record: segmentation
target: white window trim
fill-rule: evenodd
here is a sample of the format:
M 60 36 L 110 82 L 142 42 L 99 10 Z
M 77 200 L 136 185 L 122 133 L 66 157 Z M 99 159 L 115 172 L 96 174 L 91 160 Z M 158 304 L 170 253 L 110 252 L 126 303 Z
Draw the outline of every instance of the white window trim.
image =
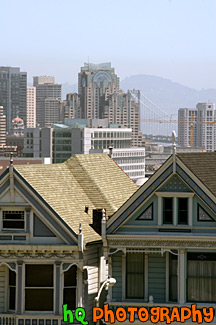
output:
M 159 226 L 163 225 L 162 214 L 162 198 L 173 198 L 174 200 L 173 205 L 174 203 L 173 212 L 173 223 L 172 225 L 176 226 L 178 225 L 177 214 L 177 198 L 188 198 L 189 203 L 188 210 L 188 226 L 192 226 L 193 224 L 193 219 L 192 221 L 193 215 L 193 203 L 192 198 L 194 197 L 194 193 L 184 192 L 157 192 L 155 193 L 158 198 L 158 224 Z

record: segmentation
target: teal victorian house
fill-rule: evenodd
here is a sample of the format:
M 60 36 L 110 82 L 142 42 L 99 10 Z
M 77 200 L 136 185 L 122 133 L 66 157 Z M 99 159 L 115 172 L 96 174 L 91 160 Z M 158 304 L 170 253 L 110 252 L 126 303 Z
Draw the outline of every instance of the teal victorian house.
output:
M 109 274 L 116 279 L 116 283 L 109 291 L 108 299 L 110 308 L 114 310 L 118 307 L 135 306 L 179 306 L 196 303 L 200 306 L 208 306 L 216 302 L 216 152 L 208 153 L 187 153 L 175 154 L 175 147 L 174 153 L 149 180 L 130 197 L 124 204 L 107 222 L 106 237 L 103 238 L 104 250 L 109 261 Z

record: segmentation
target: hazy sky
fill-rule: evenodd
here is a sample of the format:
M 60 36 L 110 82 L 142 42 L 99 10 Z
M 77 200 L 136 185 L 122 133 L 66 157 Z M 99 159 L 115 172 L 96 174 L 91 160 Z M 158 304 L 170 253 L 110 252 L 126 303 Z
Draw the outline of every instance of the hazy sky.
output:
M 28 71 L 28 79 L 31 83 L 33 75 L 54 75 L 57 82 L 77 83 L 77 74 L 84 62 L 89 61 L 95 63 L 111 61 L 121 79 L 131 75 L 140 74 L 147 74 L 161 76 L 194 88 L 216 88 L 216 0 L 77 0 L 0 0 L 0 23 L 1 27 L 0 42 L 0 65 L 20 66 L 22 71 Z

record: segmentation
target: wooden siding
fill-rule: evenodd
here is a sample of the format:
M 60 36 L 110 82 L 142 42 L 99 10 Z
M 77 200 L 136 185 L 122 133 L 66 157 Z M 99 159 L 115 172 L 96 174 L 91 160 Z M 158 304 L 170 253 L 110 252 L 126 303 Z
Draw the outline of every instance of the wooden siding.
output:
M 123 273 L 122 266 L 122 252 L 117 252 L 116 254 L 112 255 L 112 276 L 116 279 L 116 283 L 112 288 L 112 299 L 114 300 L 121 301 L 122 299 L 122 271 Z
M 85 254 L 85 260 L 84 265 L 87 266 L 88 280 L 88 288 L 87 292 L 84 293 L 89 295 L 88 296 L 87 301 L 87 306 L 85 306 L 85 307 L 87 311 L 87 315 L 86 319 L 92 319 L 92 307 L 93 309 L 95 303 L 94 300 L 98 292 L 99 288 L 99 282 L 98 284 L 99 278 L 99 260 L 100 262 L 99 253 L 99 248 L 97 247 L 88 247 L 84 254 Z M 85 300 L 86 302 L 86 296 L 83 301 Z
M 165 256 L 162 256 L 158 254 L 149 254 L 148 263 L 148 275 L 149 273 L 148 280 L 148 294 L 149 296 L 153 296 L 154 302 L 165 302 L 166 296 L 166 261 Z
M 5 290 L 6 272 L 6 267 L 7 266 L 3 265 L 1 266 L 0 267 L 0 313 L 3 313 L 5 308 L 5 301 L 6 297 Z

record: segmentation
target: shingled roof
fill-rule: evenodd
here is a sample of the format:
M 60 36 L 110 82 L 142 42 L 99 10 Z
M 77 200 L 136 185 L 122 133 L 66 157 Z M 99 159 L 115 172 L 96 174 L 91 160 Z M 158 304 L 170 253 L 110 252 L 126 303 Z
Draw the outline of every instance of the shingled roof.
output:
M 216 197 L 216 152 L 199 152 L 197 153 L 178 153 L 177 155 L 179 158 L 191 171 Z
M 92 210 L 95 209 L 105 208 L 108 216 L 112 215 L 138 188 L 134 183 L 107 154 L 90 154 L 86 155 L 75 155 L 64 163 L 47 165 L 26 165 L 14 167 L 19 174 L 31 185 L 55 211 L 73 230 L 77 235 L 80 221 L 82 224 L 82 229 L 84 236 L 84 242 L 90 242 L 102 239 L 93 229 L 90 225 L 92 222 Z M 84 212 L 86 205 L 89 209 L 88 214 Z

